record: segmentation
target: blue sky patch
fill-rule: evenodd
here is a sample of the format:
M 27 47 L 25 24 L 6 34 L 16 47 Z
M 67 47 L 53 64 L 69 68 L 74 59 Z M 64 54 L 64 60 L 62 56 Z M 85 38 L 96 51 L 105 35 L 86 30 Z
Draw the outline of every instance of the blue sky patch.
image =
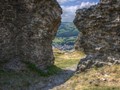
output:
M 88 8 L 92 5 L 94 5 L 98 3 L 100 1 L 98 0 L 57 0 L 61 6 L 63 10 L 62 18 L 62 22 L 72 22 L 75 17 L 75 13 L 77 9 Z

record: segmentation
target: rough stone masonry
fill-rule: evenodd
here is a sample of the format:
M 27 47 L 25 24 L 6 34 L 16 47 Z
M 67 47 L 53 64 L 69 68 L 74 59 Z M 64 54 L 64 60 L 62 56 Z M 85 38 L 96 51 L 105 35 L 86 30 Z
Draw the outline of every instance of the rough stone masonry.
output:
M 62 11 L 59 5 L 56 0 L 0 0 L 0 68 L 2 69 L 20 71 L 18 70 L 23 70 L 27 67 L 26 66 L 23 62 L 27 62 L 35 64 L 39 69 L 43 69 L 50 65 L 52 65 L 54 62 L 54 58 L 51 45 L 56 33 L 58 28 L 61 21 L 61 17 Z
M 76 11 L 76 17 L 74 21 L 75 24 L 80 31 L 80 35 L 79 35 L 75 45 L 75 49 L 79 50 L 83 50 L 86 54 L 87 56 L 79 62 L 77 70 L 80 72 L 90 68 L 93 67 L 99 67 L 105 65 L 120 64 L 120 0 L 100 0 L 100 2 L 96 5 L 89 7 L 91 8 L 85 9 L 80 9 Z

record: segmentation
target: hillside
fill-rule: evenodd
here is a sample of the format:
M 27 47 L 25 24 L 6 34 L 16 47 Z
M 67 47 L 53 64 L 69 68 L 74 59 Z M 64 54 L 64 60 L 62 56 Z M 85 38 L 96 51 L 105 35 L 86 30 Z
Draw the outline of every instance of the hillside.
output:
M 57 33 L 56 37 L 53 41 L 53 46 L 60 49 L 64 50 L 68 50 L 73 49 L 73 47 L 79 32 L 76 28 L 74 24 L 71 22 L 62 22 Z
M 73 75 L 70 79 L 63 84 L 54 88 L 53 90 L 120 90 L 120 66 L 118 65 L 114 65 L 112 66 L 105 66 L 101 68 L 93 68 L 85 72 L 81 72 L 83 73 Z
M 90 69 L 85 72 L 80 73 L 78 74 L 74 74 L 76 70 L 76 66 L 79 61 L 79 59 L 83 58 L 85 56 L 84 53 L 77 51 L 71 51 L 67 52 L 65 51 L 61 51 L 57 49 L 55 49 L 53 50 L 55 57 L 55 66 L 49 67 L 49 72 L 47 73 L 46 74 L 37 69 L 32 65 L 30 63 L 29 68 L 30 70 L 28 71 L 16 72 L 11 71 L 11 72 L 4 71 L 0 70 L 0 90 L 120 90 L 120 67 L 119 65 L 105 66 L 101 68 L 97 68 L 95 67 Z

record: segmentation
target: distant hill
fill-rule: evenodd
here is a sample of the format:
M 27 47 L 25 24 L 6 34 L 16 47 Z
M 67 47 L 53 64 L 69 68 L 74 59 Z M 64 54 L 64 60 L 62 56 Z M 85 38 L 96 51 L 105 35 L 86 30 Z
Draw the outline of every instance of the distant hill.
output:
M 60 49 L 66 49 L 64 50 L 68 49 L 72 49 L 74 45 L 74 44 L 79 32 L 75 26 L 72 22 L 62 22 L 57 33 L 56 37 L 53 41 L 53 46 L 54 46 Z
M 75 25 L 71 22 L 62 22 L 59 28 L 57 35 L 57 37 L 70 37 L 77 36 L 79 31 L 76 29 Z

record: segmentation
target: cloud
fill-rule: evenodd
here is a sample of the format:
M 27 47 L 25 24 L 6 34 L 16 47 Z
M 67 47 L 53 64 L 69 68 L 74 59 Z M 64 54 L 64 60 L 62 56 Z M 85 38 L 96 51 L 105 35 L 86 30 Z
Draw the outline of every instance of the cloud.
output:
M 63 10 L 62 21 L 65 22 L 72 22 L 75 17 L 75 13 L 77 9 L 88 8 L 92 5 L 93 5 L 97 4 L 94 2 L 90 3 L 92 2 L 83 2 L 79 5 L 69 6 L 61 6 Z
M 78 7 L 81 8 L 88 8 L 93 5 L 98 4 L 94 2 L 90 3 L 91 2 L 82 2 L 80 6 Z
M 60 3 L 64 3 L 68 1 L 67 0 L 56 0 Z
M 68 2 L 77 1 L 75 0 L 56 0 L 61 4 Z

